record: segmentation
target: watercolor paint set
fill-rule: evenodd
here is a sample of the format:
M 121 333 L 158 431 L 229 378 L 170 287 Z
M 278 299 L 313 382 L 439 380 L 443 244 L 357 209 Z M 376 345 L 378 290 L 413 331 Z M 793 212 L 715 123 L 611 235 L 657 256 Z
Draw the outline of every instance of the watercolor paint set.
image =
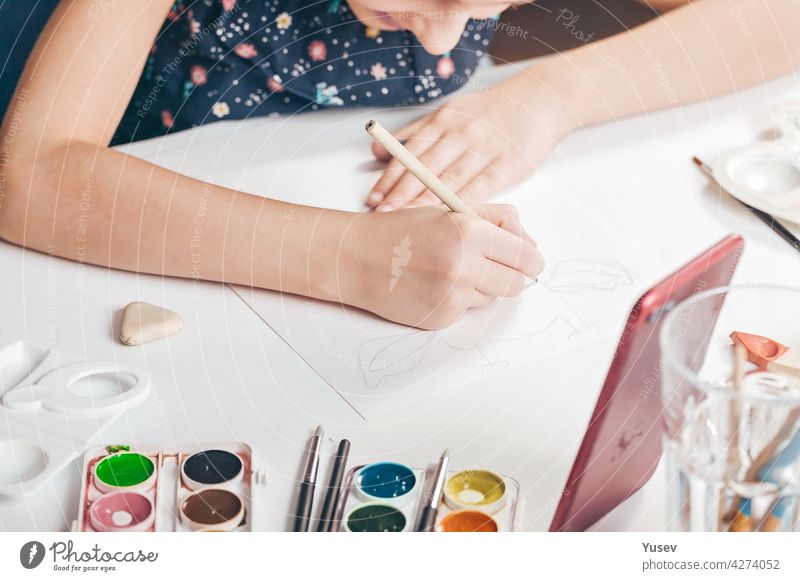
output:
M 434 467 L 418 469 L 394 462 L 379 462 L 355 467 L 348 472 L 339 500 L 336 519 L 339 532 L 403 532 L 416 530 L 434 474 Z M 520 489 L 516 479 L 483 469 L 448 471 L 444 483 L 443 500 L 438 511 L 434 530 L 438 532 L 508 532 L 516 529 Z
M 0 497 L 23 498 L 33 494 L 80 455 L 102 430 L 119 418 L 122 413 L 144 401 L 151 391 L 151 378 L 146 372 L 134 366 L 115 361 L 82 361 L 55 350 L 24 340 L 19 340 L 0 350 L 0 457 L 4 460 L 0 466 Z
M 242 443 L 160 446 L 109 446 L 92 448 L 84 454 L 82 484 L 78 519 L 72 530 L 90 532 L 243 532 L 258 530 L 257 516 L 253 510 L 254 498 L 267 482 L 263 471 L 255 469 L 252 451 L 249 445 Z

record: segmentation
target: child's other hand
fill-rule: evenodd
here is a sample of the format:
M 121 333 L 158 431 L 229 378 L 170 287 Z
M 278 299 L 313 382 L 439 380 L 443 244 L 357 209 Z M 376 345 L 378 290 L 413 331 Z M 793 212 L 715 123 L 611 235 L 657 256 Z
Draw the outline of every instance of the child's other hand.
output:
M 458 96 L 439 109 L 407 126 L 395 134 L 398 139 L 405 140 L 406 147 L 458 194 L 470 201 L 483 200 L 529 176 L 547 154 L 574 127 L 574 117 L 553 89 L 526 71 L 506 82 Z M 367 199 L 367 204 L 379 211 L 388 211 L 407 206 L 435 204 L 439 201 L 409 172 L 380 145 L 375 143 L 372 150 L 378 159 L 389 162 Z
M 425 329 L 436 329 L 452 324 L 463 316 L 468 309 L 484 305 L 499 297 L 516 296 L 522 292 L 527 277 L 537 277 L 544 265 L 544 260 L 535 243 L 522 228 L 515 208 L 508 205 L 474 205 L 477 213 L 486 219 L 445 211 L 439 208 L 411 208 L 389 213 L 362 214 L 350 225 L 341 243 L 336 267 L 339 297 L 342 301 L 370 311 L 390 320 Z

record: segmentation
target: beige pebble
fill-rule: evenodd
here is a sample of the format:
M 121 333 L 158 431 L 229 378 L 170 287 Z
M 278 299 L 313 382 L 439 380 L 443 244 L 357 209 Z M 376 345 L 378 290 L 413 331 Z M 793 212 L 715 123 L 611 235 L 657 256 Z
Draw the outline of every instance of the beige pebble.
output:
M 142 302 L 132 302 L 123 309 L 120 333 L 120 339 L 122 343 L 133 346 L 140 345 L 175 334 L 183 328 L 185 322 L 176 312 L 154 305 Z

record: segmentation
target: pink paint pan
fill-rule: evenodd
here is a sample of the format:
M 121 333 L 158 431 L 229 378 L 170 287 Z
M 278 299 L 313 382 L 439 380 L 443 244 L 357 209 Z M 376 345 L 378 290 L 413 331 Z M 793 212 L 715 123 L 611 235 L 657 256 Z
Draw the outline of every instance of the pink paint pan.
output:
M 92 504 L 89 510 L 89 518 L 93 529 L 100 532 L 141 532 L 151 529 L 155 520 L 155 512 L 153 502 L 146 495 L 136 492 L 112 492 L 102 496 Z

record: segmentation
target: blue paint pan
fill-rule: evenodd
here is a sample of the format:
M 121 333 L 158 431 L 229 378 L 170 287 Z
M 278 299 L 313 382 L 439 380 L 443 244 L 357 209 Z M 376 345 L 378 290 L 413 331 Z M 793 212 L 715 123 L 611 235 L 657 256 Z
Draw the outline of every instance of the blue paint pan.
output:
M 411 468 L 403 464 L 391 462 L 381 462 L 368 465 L 359 470 L 355 478 L 355 485 L 361 495 L 370 500 L 390 500 L 403 498 L 413 490 L 417 483 L 417 478 Z

